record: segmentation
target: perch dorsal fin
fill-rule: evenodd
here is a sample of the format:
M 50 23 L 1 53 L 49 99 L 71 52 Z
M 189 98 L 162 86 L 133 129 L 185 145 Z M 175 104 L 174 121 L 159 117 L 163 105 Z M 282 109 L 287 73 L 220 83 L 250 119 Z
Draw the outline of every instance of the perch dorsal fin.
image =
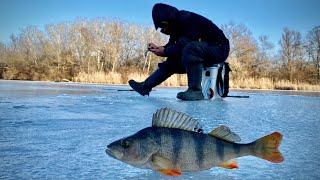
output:
M 152 126 L 155 127 L 177 128 L 179 129 L 201 133 L 204 131 L 198 121 L 187 115 L 181 112 L 178 112 L 174 110 L 167 108 L 163 108 L 158 110 L 153 114 L 152 122 Z
M 237 134 L 233 132 L 227 127 L 223 125 L 220 126 L 214 130 L 209 133 L 209 135 L 220 138 L 221 139 L 231 142 L 237 142 L 241 141 L 241 139 Z

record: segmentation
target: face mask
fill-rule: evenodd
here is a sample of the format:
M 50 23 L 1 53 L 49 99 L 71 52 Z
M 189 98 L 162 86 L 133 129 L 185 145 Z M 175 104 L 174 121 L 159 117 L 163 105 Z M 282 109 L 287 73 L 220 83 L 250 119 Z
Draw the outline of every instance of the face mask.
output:
M 172 27 L 167 24 L 169 23 L 164 23 L 162 27 L 161 28 L 160 32 L 167 35 L 171 35 L 172 33 Z
M 168 35 L 170 35 L 170 32 L 168 31 L 168 27 L 165 32 L 164 28 L 163 28 L 159 31 L 162 33 Z

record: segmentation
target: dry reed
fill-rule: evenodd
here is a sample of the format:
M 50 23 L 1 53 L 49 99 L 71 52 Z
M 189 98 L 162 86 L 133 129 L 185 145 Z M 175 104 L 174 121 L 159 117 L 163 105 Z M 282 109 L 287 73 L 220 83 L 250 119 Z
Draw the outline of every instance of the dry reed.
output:
M 238 88 L 261 89 L 268 89 L 291 90 L 316 91 L 320 91 L 320 85 L 312 85 L 304 83 L 297 82 L 293 83 L 289 81 L 282 80 L 274 82 L 274 80 L 267 78 L 248 78 L 242 79 L 230 80 L 230 88 Z M 149 76 L 147 73 L 131 72 L 124 73 L 114 72 L 110 72 L 106 73 L 102 72 L 97 72 L 89 74 L 82 72 L 72 80 L 78 82 L 91 83 L 114 84 L 127 84 L 129 79 L 133 79 L 139 82 L 143 81 Z M 186 74 L 174 74 L 159 86 L 176 86 L 174 87 L 183 86 L 187 86 L 187 78 Z

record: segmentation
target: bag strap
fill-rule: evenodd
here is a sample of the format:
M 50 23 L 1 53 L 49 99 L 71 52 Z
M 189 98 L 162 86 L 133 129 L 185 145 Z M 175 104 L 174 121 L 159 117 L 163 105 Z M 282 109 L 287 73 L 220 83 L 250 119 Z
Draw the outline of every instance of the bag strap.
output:
M 218 72 L 216 84 L 217 92 L 218 93 L 220 97 L 225 97 L 223 93 L 224 89 L 223 88 L 224 86 L 223 85 L 224 83 L 222 78 L 222 74 L 223 66 L 221 66 L 220 68 L 219 66 Z

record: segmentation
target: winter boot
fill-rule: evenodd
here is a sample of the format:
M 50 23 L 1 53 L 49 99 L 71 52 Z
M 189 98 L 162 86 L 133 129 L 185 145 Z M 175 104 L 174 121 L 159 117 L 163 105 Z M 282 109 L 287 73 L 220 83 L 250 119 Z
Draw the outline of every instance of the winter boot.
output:
M 151 90 L 150 88 L 146 88 L 143 84 L 145 83 L 141 82 L 136 82 L 136 81 L 131 79 L 131 80 L 128 81 L 129 85 L 131 86 L 133 90 L 137 92 L 141 95 L 143 96 L 148 95 L 148 97 Z
M 172 75 L 172 74 L 163 71 L 159 68 L 151 74 L 144 82 L 137 82 L 133 80 L 129 80 L 129 85 L 137 92 L 141 95 L 143 96 L 147 95 L 149 96 L 150 91 L 151 93 L 152 88 L 160 84 Z
M 201 83 L 202 75 L 202 69 L 203 65 L 201 64 L 195 64 L 195 65 L 188 67 L 187 66 L 188 84 L 188 89 L 184 92 L 180 92 L 177 94 L 177 98 L 183 100 L 191 100 L 189 101 L 198 100 L 203 100 L 204 98 L 203 94 L 202 93 Z

